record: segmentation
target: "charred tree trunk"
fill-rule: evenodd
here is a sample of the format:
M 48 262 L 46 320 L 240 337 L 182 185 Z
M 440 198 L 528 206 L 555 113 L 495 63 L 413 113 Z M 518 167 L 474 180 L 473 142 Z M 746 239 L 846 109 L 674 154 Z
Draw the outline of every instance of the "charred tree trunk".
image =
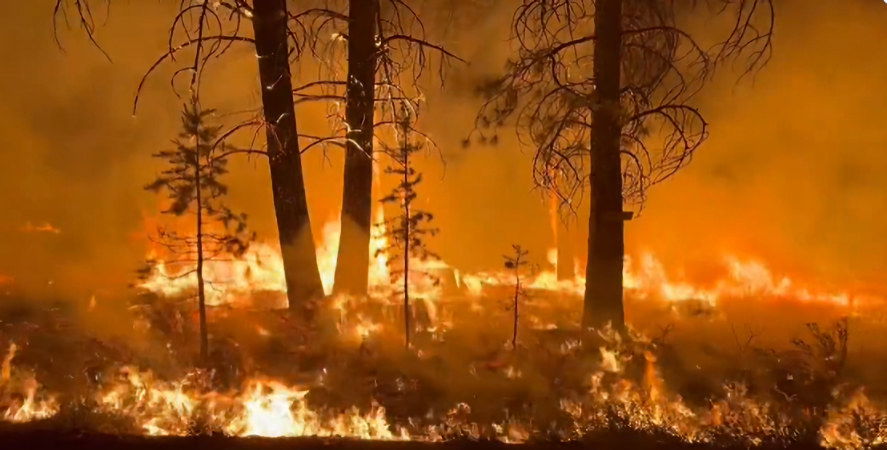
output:
M 591 158 L 592 162 L 591 190 L 592 204 L 589 227 L 587 281 L 584 302 L 583 327 L 600 326 L 609 322 L 616 328 L 624 327 L 623 292 L 624 225 L 620 144 L 622 128 L 620 114 L 621 58 L 622 36 L 622 0 L 598 0 L 596 4 L 595 23 L 594 77 L 596 86 L 595 102 L 592 108 Z
M 346 100 L 347 146 L 344 169 L 344 186 L 341 219 L 341 230 L 335 278 L 335 292 L 366 295 L 368 285 L 371 221 L 375 95 L 375 80 L 377 57 L 376 34 L 376 22 L 378 15 L 378 2 L 374 0 L 351 0 L 349 12 L 348 71 Z
M 317 264 L 304 184 L 290 74 L 286 0 L 255 0 L 253 21 L 265 119 L 268 125 L 266 135 L 274 202 L 284 267 L 289 308 L 307 313 L 312 309 L 311 302 L 324 294 Z

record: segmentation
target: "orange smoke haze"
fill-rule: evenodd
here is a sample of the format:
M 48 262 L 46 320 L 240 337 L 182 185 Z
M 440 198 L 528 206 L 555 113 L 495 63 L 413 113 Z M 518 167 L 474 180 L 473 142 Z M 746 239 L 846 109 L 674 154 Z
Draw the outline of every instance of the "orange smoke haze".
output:
M 737 85 L 726 75 L 708 88 L 700 99 L 712 127 L 712 136 L 688 169 L 652 191 L 644 211 L 627 229 L 629 255 L 652 253 L 678 277 L 709 280 L 722 276 L 727 256 L 764 261 L 776 272 L 864 291 L 879 290 L 887 267 L 887 177 L 887 111 L 887 90 L 877 90 L 887 76 L 887 7 L 878 0 L 784 0 L 780 5 L 774 59 L 762 73 Z M 63 53 L 52 40 L 49 2 L 14 2 L 0 18 L 4 70 L 0 71 L 0 198 L 0 280 L 15 280 L 16 287 L 46 298 L 82 298 L 126 290 L 146 252 L 146 224 L 158 215 L 157 197 L 141 189 L 159 169 L 150 154 L 166 146 L 177 130 L 179 103 L 169 90 L 169 68 L 158 73 L 148 84 L 136 117 L 130 115 L 137 79 L 166 46 L 166 28 L 176 4 L 165 2 L 130 2 L 114 7 L 98 38 L 114 60 L 109 63 L 77 32 L 62 32 Z M 450 69 L 444 94 L 429 85 L 426 111 L 421 126 L 439 142 L 443 158 L 431 153 L 421 162 L 427 178 L 420 191 L 422 207 L 434 213 L 442 232 L 431 245 L 451 266 L 468 271 L 500 268 L 502 253 L 518 242 L 530 250 L 535 263 L 544 264 L 553 239 L 544 194 L 532 188 L 529 149 L 519 149 L 511 130 L 503 130 L 500 145 L 462 147 L 479 103 L 472 90 L 478 81 L 500 69 L 508 50 L 510 4 L 499 0 L 484 16 L 460 17 L 460 12 L 437 11 L 430 25 L 435 39 L 445 41 L 472 65 Z M 259 104 L 252 50 L 235 49 L 230 56 L 210 66 L 203 98 L 227 121 Z M 308 189 L 315 235 L 321 236 L 324 224 L 337 218 L 341 191 L 341 154 L 333 149 L 313 152 L 306 157 Z M 233 165 L 231 204 L 250 213 L 251 225 L 266 242 L 275 238 L 265 162 L 243 160 Z M 314 134 L 326 132 L 325 108 L 313 106 L 299 109 L 300 127 Z M 576 254 L 584 254 L 583 215 L 570 223 L 579 235 Z M 318 69 L 307 63 L 296 76 L 313 78 Z M 44 223 L 61 232 L 38 232 Z M 463 36 L 453 34 L 466 28 L 472 32 Z M 451 18 L 460 25 L 441 26 Z

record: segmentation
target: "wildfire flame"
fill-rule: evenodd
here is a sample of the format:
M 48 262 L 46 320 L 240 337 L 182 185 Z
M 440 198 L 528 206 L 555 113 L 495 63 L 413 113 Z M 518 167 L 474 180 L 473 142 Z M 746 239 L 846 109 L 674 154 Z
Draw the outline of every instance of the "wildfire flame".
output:
M 761 298 L 823 303 L 853 310 L 862 300 L 880 300 L 874 297 L 811 288 L 787 276 L 776 274 L 760 261 L 727 256 L 720 262 L 722 278 L 702 283 L 673 277 L 653 254 L 645 253 L 637 257 L 626 257 L 624 280 L 626 295 L 637 300 L 655 300 L 678 304 L 689 300 L 713 307 L 725 299 Z M 278 249 L 271 245 L 255 243 L 240 257 L 225 261 L 210 261 L 205 265 L 206 278 L 214 281 L 213 288 L 207 290 L 209 305 L 253 305 L 257 293 L 270 293 L 275 302 L 261 306 L 279 308 L 285 307 L 285 279 Z M 419 273 L 430 273 L 448 278 L 455 292 L 444 293 L 446 282 L 426 277 L 417 276 L 411 280 L 411 296 L 415 304 L 421 304 L 428 317 L 427 329 L 448 329 L 453 321 L 441 304 L 445 297 L 447 303 L 460 302 L 475 312 L 487 308 L 479 301 L 496 289 L 512 285 L 514 275 L 506 270 L 472 273 L 462 273 L 444 261 L 411 259 L 411 265 Z M 384 251 L 388 245 L 385 229 L 375 229 L 371 237 L 371 258 L 368 300 L 339 296 L 330 300 L 334 310 L 339 310 L 343 322 L 351 322 L 339 330 L 361 340 L 379 331 L 379 325 L 360 313 L 348 314 L 358 305 L 368 302 L 395 304 L 400 301 L 395 295 L 403 280 L 392 279 L 389 267 L 390 256 Z M 549 265 L 525 276 L 523 284 L 527 290 L 551 293 L 546 298 L 563 297 L 582 298 L 585 287 L 584 270 L 576 270 L 573 279 L 557 279 L 557 249 L 551 249 L 547 254 Z M 141 289 L 168 298 L 179 298 L 196 292 L 196 277 L 192 274 L 183 276 L 159 261 L 152 274 L 138 285 Z M 331 293 L 335 274 L 340 229 L 337 221 L 330 221 L 323 226 L 317 243 L 319 268 L 326 294 Z M 527 316 L 534 328 L 556 328 L 557 324 L 531 316 Z M 382 222 L 383 212 L 380 206 L 375 213 L 378 224 Z
M 2 412 L 2 420 L 15 423 L 20 423 L 46 419 L 55 415 L 59 411 L 59 406 L 54 396 L 47 396 L 39 392 L 40 386 L 33 373 L 16 368 L 12 363 L 19 348 L 15 343 L 11 343 L 7 353 L 0 367 L 0 412 L 5 405 L 5 411 Z
M 98 396 L 98 402 L 106 413 L 122 415 L 133 419 L 146 435 L 187 435 L 195 432 L 195 428 L 222 433 L 233 436 L 290 437 L 313 436 L 332 436 L 379 440 L 410 439 L 407 435 L 393 433 L 386 419 L 384 408 L 375 404 L 366 414 L 355 408 L 339 413 L 310 408 L 307 400 L 308 389 L 289 386 L 281 382 L 264 378 L 250 378 L 239 393 L 227 394 L 201 389 L 200 373 L 193 373 L 179 381 L 168 382 L 157 379 L 152 372 L 126 367 L 120 370 L 119 379 Z
M 254 376 L 232 393 L 209 390 L 205 372 L 194 372 L 177 381 L 161 380 L 151 372 L 126 366 L 96 394 L 96 402 L 104 412 L 130 418 L 145 435 L 186 435 L 207 430 L 233 436 L 293 437 L 306 436 L 332 436 L 379 440 L 442 440 L 453 435 L 492 438 L 511 443 L 524 442 L 544 430 L 514 416 L 500 423 L 481 425 L 471 421 L 469 405 L 460 404 L 436 420 L 439 424 L 392 423 L 383 407 L 372 401 L 369 408 L 328 409 L 311 405 L 311 387 L 294 385 L 262 376 Z M 564 439 L 576 438 L 590 430 L 603 429 L 618 422 L 634 429 L 667 434 L 688 442 L 712 442 L 728 434 L 752 446 L 767 440 L 786 440 L 793 432 L 788 420 L 767 401 L 753 398 L 742 385 L 726 384 L 723 396 L 705 408 L 693 407 L 669 390 L 660 373 L 655 353 L 647 351 L 631 356 L 613 339 L 599 349 L 598 369 L 589 374 L 585 396 L 561 399 L 560 408 L 574 423 L 558 433 Z M 627 295 L 640 300 L 659 300 L 675 303 L 692 300 L 714 305 L 726 298 L 764 297 L 826 303 L 851 309 L 859 298 L 849 293 L 822 291 L 810 288 L 786 276 L 775 275 L 764 263 L 727 256 L 722 262 L 724 277 L 704 284 L 673 277 L 651 253 L 627 259 L 624 276 Z M 442 261 L 413 261 L 418 270 L 452 274 L 453 286 L 445 288 L 445 283 L 423 283 L 418 277 L 412 289 L 428 314 L 427 330 L 433 332 L 453 326 L 447 302 L 464 302 L 472 312 L 487 307 L 480 300 L 495 295 L 495 289 L 512 286 L 514 274 L 504 270 L 479 273 L 462 273 Z M 207 263 L 207 278 L 222 282 L 224 288 L 207 290 L 210 305 L 243 304 L 260 292 L 274 293 L 284 302 L 285 284 L 278 251 L 273 246 L 257 243 L 239 258 Z M 391 280 L 384 230 L 377 230 L 371 238 L 370 298 L 336 296 L 326 304 L 339 314 L 340 339 L 363 343 L 385 329 L 381 321 L 360 309 L 367 302 L 395 303 L 397 280 Z M 52 395 L 42 393 L 36 377 L 12 365 L 18 347 L 12 343 L 0 370 L 0 410 L 5 421 L 24 422 L 49 418 L 59 413 L 59 404 Z M 887 416 L 860 391 L 846 403 L 832 407 L 820 432 L 821 444 L 831 448 L 853 448 L 885 442 L 886 432 L 864 434 L 862 420 L 878 421 Z M 525 275 L 525 288 L 548 293 L 541 298 L 582 297 L 586 280 L 580 275 L 571 280 L 557 280 L 555 249 L 548 253 L 549 267 Z M 173 298 L 191 294 L 197 281 L 191 276 L 182 277 L 161 262 L 153 274 L 139 285 L 143 289 L 158 295 Z M 318 262 L 326 292 L 331 292 L 338 248 L 339 228 L 333 221 L 324 226 L 318 244 Z M 559 325 L 529 314 L 526 319 L 534 328 L 553 329 Z M 642 375 L 634 381 L 625 373 L 633 358 L 641 363 Z M 523 377 L 521 368 L 509 365 L 502 372 L 509 380 Z M 565 355 L 575 353 L 579 346 L 566 341 L 560 348 Z M 271 331 L 257 325 L 258 334 L 268 337 Z
M 262 377 L 251 378 L 235 393 L 222 393 L 206 389 L 203 380 L 205 373 L 194 372 L 177 381 L 163 381 L 150 372 L 124 366 L 95 398 L 104 413 L 130 418 L 145 435 L 183 436 L 201 432 L 216 432 L 231 436 L 294 437 L 339 437 L 370 440 L 399 440 L 440 441 L 455 435 L 474 439 L 494 438 L 506 443 L 524 443 L 537 433 L 545 431 L 518 417 L 485 426 L 470 420 L 471 408 L 466 404 L 458 404 L 431 425 L 393 424 L 386 415 L 385 408 L 373 402 L 368 409 L 352 407 L 343 411 L 311 407 L 309 400 L 310 389 Z M 621 340 L 603 334 L 609 343 L 601 348 L 598 369 L 588 376 L 586 395 L 560 399 L 560 409 L 574 422 L 556 434 L 562 439 L 576 439 L 594 430 L 609 429 L 616 423 L 640 431 L 670 435 L 688 443 L 713 443 L 725 436 L 752 446 L 765 442 L 788 442 L 794 432 L 787 418 L 767 402 L 750 397 L 743 385 L 725 384 L 724 396 L 706 408 L 691 407 L 680 397 L 669 391 L 659 373 L 656 356 L 648 351 L 642 353 L 643 375 L 637 383 L 624 374 L 625 362 L 632 360 Z M 886 413 L 875 406 L 860 389 L 845 403 L 832 406 L 819 432 L 821 443 L 826 448 L 845 449 L 871 447 L 887 442 Z M 50 418 L 59 412 L 58 403 L 37 392 L 39 384 L 29 384 L 24 400 L 7 408 L 1 420 L 23 422 Z M 1 364 L 2 392 L 6 393 L 17 371 L 12 364 L 16 350 L 14 343 Z M 573 352 L 577 348 L 571 347 L 562 351 Z

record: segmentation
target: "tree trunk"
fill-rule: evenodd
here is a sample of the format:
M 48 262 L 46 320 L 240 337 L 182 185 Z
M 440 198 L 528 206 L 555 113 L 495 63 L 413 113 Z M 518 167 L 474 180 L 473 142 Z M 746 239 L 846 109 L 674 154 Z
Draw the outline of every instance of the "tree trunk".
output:
M 511 344 L 512 342 L 512 349 L 516 351 L 516 345 L 518 334 L 518 328 L 520 315 L 519 311 L 519 307 L 521 292 L 521 283 L 520 274 L 516 272 L 516 281 L 513 302 L 513 330 Z M 520 266 L 519 255 L 515 265 L 516 271 L 520 270 Z
M 402 149 L 403 153 L 404 169 L 402 182 L 405 190 L 403 202 L 404 214 L 402 222 L 404 250 L 403 256 L 404 270 L 403 290 L 404 288 L 403 304 L 405 335 L 405 347 L 409 350 L 411 335 L 411 322 L 410 293 L 410 265 L 412 229 L 411 207 L 412 197 L 412 189 L 410 179 L 410 155 L 408 147 L 407 132 L 409 130 L 404 129 L 403 144 Z
M 290 71 L 286 0 L 255 0 L 253 21 L 264 111 L 264 117 L 268 124 L 266 136 L 274 203 L 284 267 L 289 308 L 308 314 L 312 308 L 312 301 L 323 296 L 323 289 L 318 269 L 303 178 Z
M 200 134 L 199 130 L 195 135 L 196 140 L 195 149 L 195 182 L 196 212 L 196 254 L 197 258 L 196 269 L 196 273 L 198 293 L 198 307 L 200 342 L 200 365 L 206 365 L 208 361 L 208 339 L 206 303 L 204 271 L 203 222 L 203 216 L 204 210 L 203 203 L 202 180 L 200 148 Z M 199 114 L 200 110 L 195 108 L 195 113 Z
M 594 74 L 596 85 L 595 103 L 592 107 L 592 126 L 591 149 L 592 171 L 591 181 L 592 205 L 589 226 L 589 246 L 583 320 L 583 327 L 600 326 L 610 322 L 616 328 L 624 327 L 624 315 L 622 299 L 623 290 L 624 227 L 620 144 L 622 128 L 620 114 L 621 60 L 622 32 L 622 0 L 598 0 L 595 13 L 595 31 Z
M 344 169 L 344 186 L 341 219 L 341 231 L 335 278 L 335 292 L 365 295 L 367 291 L 369 271 L 372 199 L 374 115 L 375 105 L 375 79 L 377 58 L 376 35 L 376 22 L 378 14 L 378 2 L 374 0 L 351 0 L 349 9 L 348 70 L 346 101 L 347 145 Z

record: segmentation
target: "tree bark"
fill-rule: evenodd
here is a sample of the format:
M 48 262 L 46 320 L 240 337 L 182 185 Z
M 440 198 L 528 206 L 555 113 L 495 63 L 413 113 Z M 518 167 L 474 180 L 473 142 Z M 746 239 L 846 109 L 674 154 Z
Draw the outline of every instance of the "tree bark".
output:
M 286 281 L 289 306 L 290 310 L 299 310 L 307 314 L 312 310 L 312 301 L 323 296 L 323 289 L 317 264 L 303 177 L 290 71 L 286 0 L 255 0 L 253 21 L 265 119 L 268 124 L 266 136 L 274 203 Z
M 196 254 L 197 258 L 196 271 L 198 294 L 198 307 L 200 342 L 200 361 L 201 365 L 205 365 L 208 361 L 208 339 L 206 303 L 204 271 L 203 216 L 204 210 L 203 203 L 202 180 L 200 148 L 200 128 L 194 135 L 196 140 L 195 147 L 195 185 L 196 211 Z M 199 114 L 200 110 L 195 108 L 195 113 Z
M 624 327 L 623 289 L 624 227 L 620 146 L 622 126 L 620 116 L 621 61 L 622 33 L 622 0 L 597 0 L 595 15 L 595 31 L 594 74 L 596 87 L 595 102 L 592 106 L 592 127 L 591 148 L 592 172 L 591 181 L 592 205 L 589 226 L 589 248 L 587 270 L 587 281 L 584 302 L 583 327 L 601 326 L 609 322 L 618 329 Z
M 375 81 L 377 58 L 376 35 L 376 22 L 378 15 L 378 2 L 374 0 L 351 0 L 349 9 L 348 70 L 346 101 L 346 122 L 348 127 L 344 171 L 344 183 L 340 240 L 335 277 L 334 292 L 363 295 L 367 293 L 370 252 L 372 197 L 374 120 L 375 102 Z

